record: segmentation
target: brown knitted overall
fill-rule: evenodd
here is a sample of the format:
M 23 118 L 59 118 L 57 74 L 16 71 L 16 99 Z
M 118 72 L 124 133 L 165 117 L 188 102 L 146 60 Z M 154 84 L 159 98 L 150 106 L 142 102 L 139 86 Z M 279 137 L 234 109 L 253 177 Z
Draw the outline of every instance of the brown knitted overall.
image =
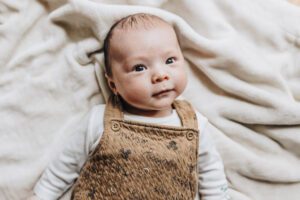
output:
M 72 196 L 72 200 L 194 200 L 197 189 L 197 165 L 198 143 L 198 131 L 196 115 L 189 103 L 185 101 L 175 101 L 172 106 L 177 110 L 183 127 L 166 126 L 147 123 L 142 123 L 123 119 L 123 114 L 119 106 L 114 106 L 110 100 L 105 109 L 104 132 L 99 144 L 82 169 L 79 178 L 75 184 Z

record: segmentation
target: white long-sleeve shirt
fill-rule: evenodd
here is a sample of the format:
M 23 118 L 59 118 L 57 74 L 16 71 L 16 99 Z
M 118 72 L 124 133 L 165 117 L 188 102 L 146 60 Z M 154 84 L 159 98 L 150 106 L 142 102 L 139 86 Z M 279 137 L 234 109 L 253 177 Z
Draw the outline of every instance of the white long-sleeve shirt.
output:
M 82 122 L 81 127 L 87 127 L 84 131 L 80 130 L 72 136 L 61 153 L 56 159 L 52 161 L 35 186 L 34 191 L 39 198 L 43 200 L 56 200 L 71 186 L 79 175 L 81 169 L 88 157 L 100 142 L 103 132 L 103 120 L 105 108 L 105 105 L 99 105 L 94 107 Z M 230 199 L 227 190 L 227 183 L 221 158 L 215 147 L 210 135 L 208 126 L 208 120 L 198 112 L 197 113 L 198 127 L 200 131 L 199 140 L 198 170 L 199 184 L 198 193 L 195 200 L 226 200 Z M 156 118 L 134 115 L 127 113 L 124 114 L 124 118 L 130 120 L 138 121 L 146 123 L 148 122 L 155 123 L 162 125 L 181 126 L 181 121 L 175 109 L 174 108 L 171 115 L 164 117 Z

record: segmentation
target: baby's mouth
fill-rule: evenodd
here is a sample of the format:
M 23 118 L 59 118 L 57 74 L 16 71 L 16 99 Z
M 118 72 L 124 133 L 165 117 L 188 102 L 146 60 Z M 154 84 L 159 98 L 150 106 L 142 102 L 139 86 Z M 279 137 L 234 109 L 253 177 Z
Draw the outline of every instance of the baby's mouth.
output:
M 174 90 L 172 89 L 165 89 L 167 90 L 163 90 L 153 94 L 152 96 L 155 97 L 161 96 L 166 94 Z

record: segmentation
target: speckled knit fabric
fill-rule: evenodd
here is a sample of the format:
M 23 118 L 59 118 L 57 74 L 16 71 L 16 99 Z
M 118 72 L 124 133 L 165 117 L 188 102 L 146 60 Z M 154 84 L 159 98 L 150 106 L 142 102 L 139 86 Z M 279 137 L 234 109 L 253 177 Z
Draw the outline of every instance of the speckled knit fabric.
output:
M 198 137 L 198 131 L 196 115 L 189 103 L 185 101 L 175 101 L 173 105 L 178 113 L 182 123 L 182 127 L 165 126 L 148 123 L 141 123 L 133 121 L 124 120 L 122 111 L 119 106 L 114 106 L 110 100 L 106 107 L 105 116 L 104 132 L 100 142 L 82 169 L 73 191 L 72 198 L 74 200 L 162 200 L 194 200 L 197 189 L 197 169 Z

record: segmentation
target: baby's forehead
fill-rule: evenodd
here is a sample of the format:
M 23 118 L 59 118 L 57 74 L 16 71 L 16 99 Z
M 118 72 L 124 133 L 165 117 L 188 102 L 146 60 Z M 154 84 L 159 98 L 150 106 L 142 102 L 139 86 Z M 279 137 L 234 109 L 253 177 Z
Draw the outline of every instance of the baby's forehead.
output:
M 173 45 L 174 43 L 178 43 L 177 37 L 174 29 L 171 25 L 165 22 L 161 21 L 157 21 L 157 23 L 153 23 L 147 26 L 145 24 L 137 25 L 133 27 L 128 27 L 124 28 L 120 27 L 116 27 L 116 28 L 112 34 L 110 41 L 110 50 L 113 51 L 127 51 L 128 49 L 127 48 L 132 46 L 133 45 L 144 45 L 148 47 L 152 47 L 153 43 L 146 42 L 152 40 L 148 38 L 155 38 L 156 41 L 164 40 L 164 44 L 170 44 L 171 41 Z M 170 43 L 165 43 L 168 41 Z
M 136 33 L 142 31 L 142 32 L 146 32 L 150 31 L 154 29 L 159 29 L 163 31 L 167 29 L 168 33 L 174 34 L 176 35 L 174 28 L 168 23 L 160 19 L 154 19 L 156 18 L 149 20 L 146 21 L 134 22 L 134 24 L 129 24 L 130 22 L 125 23 L 127 24 L 122 24 L 118 25 L 112 30 L 112 34 L 110 40 L 110 42 L 114 43 L 112 42 L 116 39 L 117 40 L 119 40 L 121 35 L 122 36 L 129 34 Z
M 116 30 L 115 34 L 112 38 L 110 45 L 110 59 L 121 62 L 125 62 L 126 59 L 129 60 L 132 58 L 141 59 L 158 58 L 158 56 L 164 57 L 168 55 L 173 54 L 180 51 L 180 47 L 174 29 L 164 25 L 149 29 L 139 28 L 143 30 L 137 30 L 136 28 L 128 30 Z

